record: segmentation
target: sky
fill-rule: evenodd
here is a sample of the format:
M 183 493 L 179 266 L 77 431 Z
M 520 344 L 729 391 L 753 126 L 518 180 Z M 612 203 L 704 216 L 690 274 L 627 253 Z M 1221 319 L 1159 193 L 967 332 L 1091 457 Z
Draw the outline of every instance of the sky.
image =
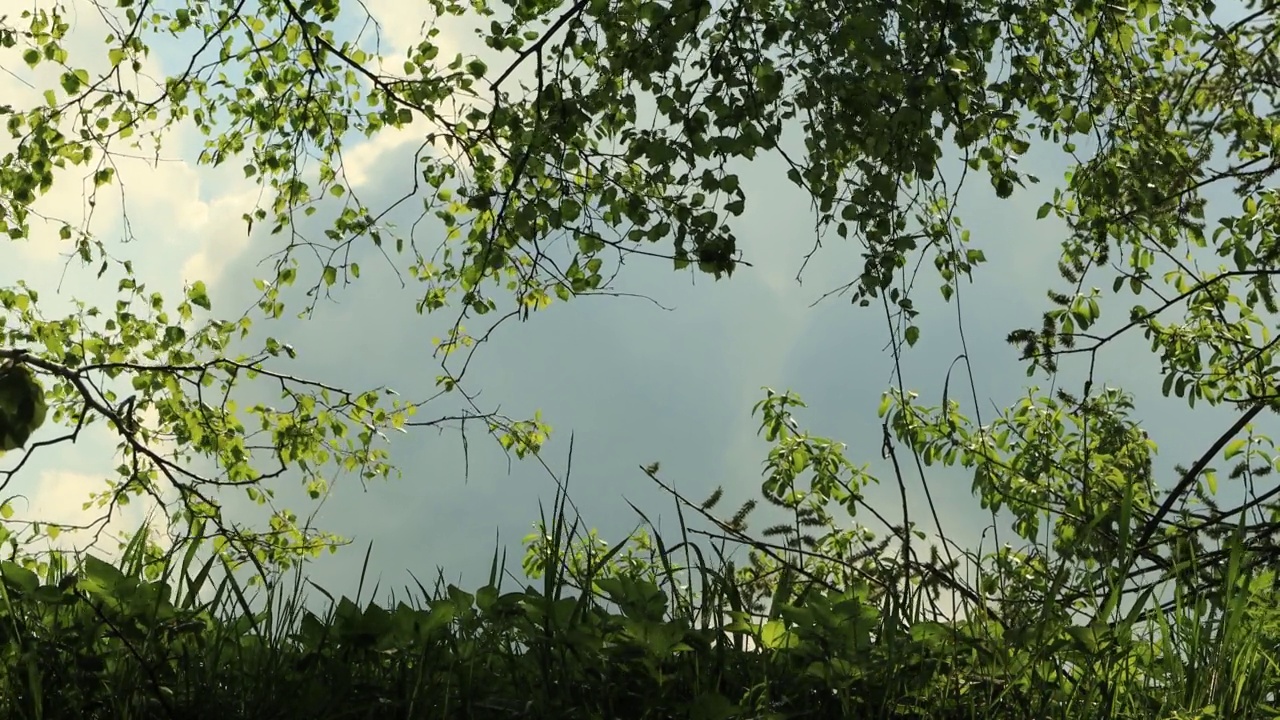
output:
M 575 441 L 569 491 L 585 523 L 613 542 L 640 523 L 628 500 L 657 522 L 665 538 L 677 530 L 673 503 L 639 468 L 659 460 L 662 478 L 695 500 L 723 485 L 726 509 L 758 495 L 768 449 L 750 412 L 767 388 L 796 391 L 810 406 L 796 414 L 804 429 L 847 443 L 847 456 L 883 478 L 866 492 L 870 504 L 899 521 L 898 492 L 880 452 L 879 399 L 894 377 L 888 330 L 880 311 L 822 295 L 850 281 L 862 269 L 857 247 L 832 236 L 798 283 L 795 276 L 813 241 L 810 201 L 788 181 L 780 158 L 767 156 L 736 167 L 748 196 L 747 211 L 733 224 L 748 262 L 728 280 L 672 270 L 668 261 L 629 259 L 613 289 L 649 297 L 592 297 L 556 304 L 522 324 L 506 323 L 468 371 L 468 387 L 483 390 L 480 403 L 521 419 L 538 410 L 555 431 L 541 458 L 563 477 L 571 435 Z M 366 546 L 372 543 L 366 589 L 377 581 L 384 592 L 413 586 L 412 574 L 429 586 L 437 571 L 468 590 L 484 585 L 495 544 L 509 553 L 508 569 L 519 574 L 520 541 L 552 499 L 557 483 L 539 462 L 509 459 L 479 432 L 471 434 L 467 459 L 457 432 L 418 431 L 394 438 L 392 456 L 404 477 L 363 486 L 354 478 L 341 479 L 316 519 L 318 527 L 353 539 L 353 545 L 308 564 L 306 577 L 335 595 L 355 595 Z M 957 316 L 962 322 L 981 407 L 960 396 L 963 414 L 989 419 L 1045 377 L 1030 378 L 1005 337 L 1011 329 L 1039 325 L 1064 233 L 1061 222 L 1035 217 L 1069 166 L 1065 155 L 1036 146 L 1020 165 L 1044 181 L 1000 201 L 982 176 L 972 176 L 957 211 L 989 260 L 950 305 L 942 301 L 927 267 L 915 293 L 922 341 L 903 358 L 905 384 L 928 405 L 941 404 L 945 372 L 962 350 Z M 90 227 L 136 264 L 138 278 L 171 299 L 196 278 L 207 282 L 215 313 L 236 316 L 257 296 L 251 280 L 267 273 L 260 260 L 279 248 L 280 238 L 246 230 L 238 218 L 260 198 L 234 162 L 219 170 L 195 165 L 200 137 L 187 129 L 167 138 L 159 160 L 122 161 L 119 172 L 123 192 L 108 192 L 95 208 Z M 352 388 L 385 385 L 416 398 L 430 390 L 438 371 L 430 339 L 443 334 L 455 315 L 420 316 L 413 311 L 417 297 L 370 248 L 361 248 L 363 278 L 320 304 L 310 320 L 258 321 L 260 331 L 294 344 L 300 356 L 285 368 L 293 374 Z M 1157 361 L 1134 336 L 1104 353 L 1096 381 L 1134 392 L 1139 402 L 1135 415 L 1161 449 L 1157 465 L 1168 488 L 1174 463 L 1188 464 L 1230 421 L 1228 410 L 1188 410 L 1184 401 L 1160 396 Z M 1 496 L 21 495 L 18 517 L 69 522 L 93 517 L 79 506 L 111 472 L 113 442 L 101 429 L 74 446 L 36 455 Z M 114 303 L 114 288 L 66 259 L 52 223 L 26 241 L 0 243 L 0 287 L 23 279 L 42 292 L 47 315 L 77 298 L 93 304 Z M 964 470 L 906 468 L 912 518 L 932 532 L 922 488 L 926 480 L 948 537 L 965 547 L 992 550 L 991 515 L 980 509 Z M 422 125 L 350 146 L 345 152 L 347 176 L 369 207 L 382 208 L 405 190 Z M 382 49 L 394 58 L 417 39 L 426 2 L 378 0 L 364 3 L 382 25 Z M 23 71 L 18 57 L 1 56 L 0 96 L 23 107 L 56 77 L 44 70 Z M 80 175 L 67 171 L 36 207 L 63 217 L 80 218 L 85 205 Z M 98 57 L 105 28 L 85 3 L 73 2 L 72 57 Z M 473 36 L 452 27 L 440 39 L 441 56 L 484 51 Z M 184 48 L 169 43 L 147 61 L 147 72 L 159 77 Z M 297 486 L 279 485 L 282 504 L 305 516 L 311 507 Z M 135 528 L 145 510 L 134 505 L 111 522 L 113 531 Z M 1106 328 L 1124 318 L 1129 300 L 1108 295 Z M 462 409 L 461 400 L 445 397 L 422 415 L 448 415 Z M 1081 367 L 1066 365 L 1067 387 L 1078 389 Z M 1221 192 L 1212 202 L 1231 211 L 1237 202 Z M 438 243 L 439 227 L 425 227 L 420 237 Z M 1001 540 L 1015 540 L 1003 519 Z M 232 515 L 250 510 L 231 500 Z

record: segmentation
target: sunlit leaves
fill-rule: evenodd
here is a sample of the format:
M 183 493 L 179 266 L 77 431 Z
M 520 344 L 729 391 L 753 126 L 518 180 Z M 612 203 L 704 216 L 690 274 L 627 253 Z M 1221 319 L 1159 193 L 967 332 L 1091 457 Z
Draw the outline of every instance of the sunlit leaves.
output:
M 1150 467 L 1155 447 L 1127 416 L 1133 405 L 1130 397 L 1111 388 L 1086 401 L 1083 410 L 1054 398 L 1037 395 L 1034 390 L 993 422 L 979 428 L 961 414 L 954 400 L 946 407 L 924 408 L 892 391 L 886 394 L 880 408 L 895 436 L 922 457 L 926 464 L 958 465 L 973 471 L 973 489 L 986 509 L 1011 511 L 1014 529 L 1024 540 L 1035 541 L 1043 523 L 1053 520 L 1053 546 L 1058 553 L 1105 562 L 1118 556 L 1115 540 L 1124 530 L 1116 525 L 1119 502 L 1129 492 L 1133 508 L 1149 512 L 1154 505 L 1155 486 Z M 1128 521 L 1138 523 L 1142 516 L 1135 512 Z M 1106 534 L 1092 534 L 1100 526 Z
M 203 281 L 198 280 L 191 285 L 187 292 L 187 299 L 193 304 L 206 310 L 211 310 L 211 304 L 206 287 Z

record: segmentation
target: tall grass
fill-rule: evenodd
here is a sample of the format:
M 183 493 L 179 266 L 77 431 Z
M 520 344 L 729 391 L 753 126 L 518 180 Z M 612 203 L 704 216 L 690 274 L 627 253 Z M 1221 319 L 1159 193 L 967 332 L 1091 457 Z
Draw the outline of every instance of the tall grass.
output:
M 941 618 L 920 600 L 928 572 L 904 573 L 897 585 L 862 581 L 824 586 L 813 558 L 720 529 L 719 535 L 691 529 L 682 511 L 679 544 L 669 545 L 649 527 L 609 546 L 568 515 L 562 493 L 527 543 L 524 587 L 503 589 L 514 580 L 496 549 L 487 584 L 472 593 L 437 580 L 383 606 L 331 596 L 323 617 L 305 609 L 301 571 L 265 583 L 260 611 L 223 560 L 196 561 L 197 545 L 167 559 L 155 580 L 145 579 L 141 532 L 114 565 L 87 555 L 71 563 L 51 562 L 42 578 L 18 561 L 0 562 L 0 714 L 5 718 L 141 719 L 562 718 L 1251 718 L 1274 717 L 1280 620 L 1274 571 L 1257 567 L 1237 541 L 1217 587 L 1196 589 L 1174 578 L 1171 604 L 1149 591 L 1116 622 L 1076 625 L 1061 601 L 1068 584 L 1051 582 L 1038 607 L 1000 614 L 993 603 L 968 604 L 962 618 Z M 1009 580 L 988 566 L 969 588 Z M 734 545 L 754 553 L 745 565 L 735 561 Z

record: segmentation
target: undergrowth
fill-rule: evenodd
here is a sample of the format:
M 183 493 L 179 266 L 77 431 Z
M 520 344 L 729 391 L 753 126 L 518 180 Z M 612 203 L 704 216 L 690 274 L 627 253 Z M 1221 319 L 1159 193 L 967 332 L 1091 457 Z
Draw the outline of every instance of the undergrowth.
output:
M 3 561 L 3 605 L 0 611 L 0 707 L 5 718 L 167 718 L 190 720 L 301 718 L 992 718 L 1116 718 L 1271 717 L 1277 712 L 1267 704 L 1278 677 L 1272 651 L 1279 626 L 1273 572 L 1240 575 L 1242 551 L 1232 554 L 1237 576 L 1223 578 L 1220 604 L 1197 601 L 1175 588 L 1176 603 L 1143 622 L 1085 626 L 1055 621 L 1056 612 L 1011 627 L 993 612 L 970 611 L 964 620 L 940 621 L 896 592 L 863 582 L 832 590 L 804 583 L 806 561 L 782 566 L 770 598 L 749 588 L 766 587 L 716 549 L 719 564 L 676 565 L 676 556 L 692 548 L 687 531 L 674 549 L 642 532 L 608 549 L 569 523 L 561 501 L 551 523 L 529 547 L 542 566 L 541 584 L 505 591 L 497 552 L 487 585 L 471 593 L 438 580 L 432 591 L 418 583 L 418 599 L 383 605 L 341 597 L 322 618 L 303 608 L 302 576 L 263 585 L 265 608 L 257 611 L 230 569 L 212 586 L 214 559 L 197 565 L 195 547 L 157 567 L 144 563 L 139 532 L 116 566 L 87 555 L 73 569 L 52 561 L 41 575 L 15 561 Z

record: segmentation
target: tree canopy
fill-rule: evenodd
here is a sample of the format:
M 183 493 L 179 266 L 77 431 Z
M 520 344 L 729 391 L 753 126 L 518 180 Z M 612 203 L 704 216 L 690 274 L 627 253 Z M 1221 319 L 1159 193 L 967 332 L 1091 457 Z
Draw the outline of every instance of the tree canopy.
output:
M 88 178 L 89 207 L 116 182 L 113 158 L 124 152 L 158 151 L 177 129 L 198 132 L 202 165 L 240 167 L 265 190 L 261 203 L 243 208 L 244 233 L 257 233 L 271 261 L 251 312 L 222 314 L 200 280 L 175 299 L 149 290 L 128 253 L 145 253 L 149 238 L 127 248 L 95 235 L 87 220 L 59 222 L 61 238 L 74 257 L 117 286 L 117 303 L 46 314 L 39 289 L 0 273 L 0 433 L 7 449 L 43 453 L 97 422 L 112 428 L 123 460 L 98 502 L 103 507 L 151 493 L 197 536 L 209 530 L 227 556 L 283 567 L 340 540 L 302 530 L 293 511 L 279 508 L 265 532 L 224 523 L 217 494 L 235 488 L 266 504 L 280 478 L 296 478 L 317 498 L 334 471 L 388 477 L 385 433 L 453 420 L 476 421 L 517 454 L 537 453 L 550 430 L 541 418 L 509 419 L 477 405 L 463 378 L 480 338 L 467 324 L 528 318 L 549 304 L 603 292 L 629 256 L 649 256 L 721 279 L 753 261 L 739 249 L 734 220 L 750 200 L 733 168 L 769 153 L 784 158 L 787 178 L 814 201 L 813 233 L 797 254 L 816 255 L 831 233 L 862 248 L 863 266 L 844 290 L 855 305 L 883 310 L 895 349 L 916 344 L 920 267 L 932 264 L 937 291 L 951 301 L 986 259 L 970 242 L 955 200 L 961 184 L 986 181 L 1001 199 L 1041 180 L 1019 169 L 1019 159 L 1040 146 L 1070 153 L 1075 164 L 1038 215 L 1065 221 L 1066 236 L 1018 240 L 1060 244 L 1061 260 L 1041 326 L 1011 332 L 1031 375 L 1053 376 L 1066 353 L 1096 357 L 1121 335 L 1142 333 L 1161 362 L 1165 391 L 1201 404 L 1238 404 L 1246 412 L 1162 498 L 1149 469 L 1154 445 L 1129 418 L 1130 396 L 1087 379 L 1079 390 L 1029 394 L 994 423 L 975 424 L 959 414 L 958 390 L 931 409 L 900 388 L 885 395 L 886 452 L 896 441 L 921 460 L 968 466 L 985 507 L 1011 509 L 1022 538 L 1037 538 L 1049 510 L 1055 549 L 1093 564 L 1089 573 L 1127 573 L 1141 559 L 1167 569 L 1171 562 L 1156 550 L 1223 528 L 1261 539 L 1276 522 L 1273 494 L 1255 494 L 1235 509 L 1216 508 L 1214 456 L 1241 463 L 1229 476 L 1249 479 L 1271 467 L 1269 441 L 1241 433 L 1263 408 L 1276 407 L 1274 339 L 1277 195 L 1272 187 L 1277 77 L 1275 7 L 1255 2 L 1227 11 L 1208 1 L 913 0 L 882 2 L 731 0 L 578 0 L 574 2 L 431 2 L 436 15 L 474 24 L 489 54 L 444 56 L 439 26 L 428 26 L 395 67 L 376 48 L 362 4 L 337 0 L 46 1 L 0 18 L 0 68 L 21 77 L 56 77 L 30 106 L 0 104 L 9 135 L 0 164 L 0 228 L 15 242 L 31 235 L 38 198 L 79 172 Z M 448 361 L 435 386 L 466 398 L 470 413 L 444 418 L 383 388 L 342 388 L 290 375 L 283 367 L 295 349 L 271 337 L 243 350 L 249 332 L 361 279 L 349 249 L 371 244 L 420 287 L 419 313 L 455 313 L 454 329 L 436 348 Z M 422 128 L 417 177 L 403 195 L 445 239 L 439 248 L 425 248 L 349 188 L 342 151 L 360 140 Z M 772 438 L 785 441 L 765 493 L 795 505 L 795 478 L 815 470 L 811 499 L 858 500 L 834 480 L 852 468 L 795 434 L 776 413 Z M 230 398 L 237 384 L 256 377 L 278 382 L 283 407 L 239 406 Z M 75 17 L 99 13 L 112 30 L 91 53 L 71 47 Z M 1228 187 L 1241 199 L 1236 211 L 1206 218 L 1206 192 Z M 323 218 L 323 232 L 303 233 L 300 218 Z M 1211 508 L 1203 512 L 1185 506 L 1193 493 Z M 960 174 L 942 172 L 945 159 L 960 160 Z M 1237 528 L 1253 510 L 1270 517 Z

